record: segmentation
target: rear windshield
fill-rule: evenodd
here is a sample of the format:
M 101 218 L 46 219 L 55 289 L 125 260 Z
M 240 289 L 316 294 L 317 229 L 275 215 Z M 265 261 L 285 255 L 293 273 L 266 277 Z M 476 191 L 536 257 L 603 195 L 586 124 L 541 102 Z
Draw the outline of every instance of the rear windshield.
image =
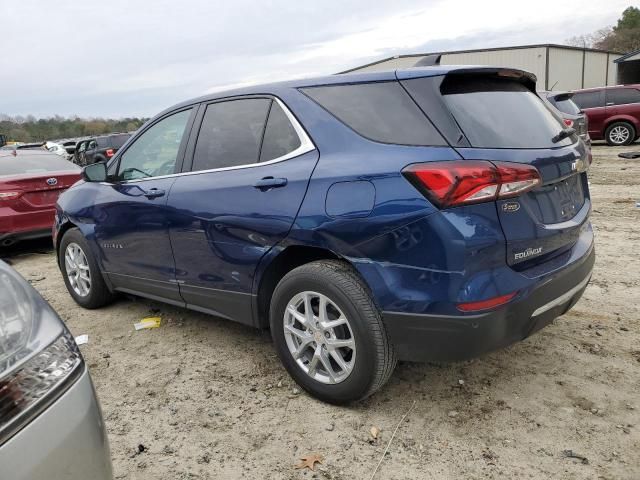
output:
M 579 107 L 575 104 L 571 98 L 561 97 L 549 97 L 549 99 L 554 106 L 560 111 L 567 114 L 573 115 L 577 115 L 581 112 Z
M 80 168 L 76 165 L 55 154 L 34 155 L 18 153 L 17 156 L 10 155 L 6 156 L 4 155 L 0 156 L 0 176 L 16 175 L 23 174 L 67 171 L 72 172 L 79 172 Z
M 122 147 L 130 137 L 130 135 L 126 134 L 122 134 L 124 135 L 115 135 L 111 137 L 111 146 L 114 148 L 118 148 L 118 149 Z
M 574 141 L 569 137 L 555 143 L 551 140 L 565 127 L 550 112 L 539 97 L 520 83 L 510 80 L 495 78 L 467 78 L 453 76 L 445 79 L 440 89 L 445 102 L 472 146 L 480 148 L 545 148 L 569 145 Z
M 349 127 L 368 139 L 383 143 L 428 146 L 447 145 L 444 140 L 424 114 L 420 110 L 397 81 L 316 87 L 301 89 L 304 93 L 315 101 Z

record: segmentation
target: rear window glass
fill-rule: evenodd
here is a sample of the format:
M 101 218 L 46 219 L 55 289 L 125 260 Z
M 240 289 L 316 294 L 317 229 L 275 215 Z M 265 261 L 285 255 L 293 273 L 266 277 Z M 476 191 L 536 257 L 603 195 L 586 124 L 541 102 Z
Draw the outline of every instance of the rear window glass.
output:
M 575 93 L 572 99 L 581 109 L 590 108 L 601 107 L 605 105 L 603 105 L 602 96 L 600 91 L 593 91 L 589 92 L 585 92 Z
M 302 91 L 345 124 L 364 137 L 377 142 L 408 145 L 446 145 L 445 141 L 397 81 L 348 85 L 340 85 L 306 88 Z
M 79 167 L 72 163 L 55 154 L 33 155 L 18 153 L 16 157 L 12 155 L 0 155 L 0 176 L 17 175 L 22 174 L 67 171 L 75 172 L 80 171 Z
M 548 109 L 537 95 L 518 82 L 496 78 L 467 78 L 454 76 L 446 78 L 441 87 L 443 99 L 472 146 L 480 148 L 546 148 L 573 144 L 571 137 L 553 143 L 551 139 L 565 127 Z
M 580 114 L 580 108 L 575 104 L 571 98 L 561 97 L 558 99 L 553 97 L 549 97 L 549 99 L 554 106 L 560 111 L 564 113 L 572 115 L 576 115 Z
M 111 137 L 111 139 L 110 143 L 113 148 L 121 148 L 126 142 L 130 137 L 130 135 L 115 135 Z

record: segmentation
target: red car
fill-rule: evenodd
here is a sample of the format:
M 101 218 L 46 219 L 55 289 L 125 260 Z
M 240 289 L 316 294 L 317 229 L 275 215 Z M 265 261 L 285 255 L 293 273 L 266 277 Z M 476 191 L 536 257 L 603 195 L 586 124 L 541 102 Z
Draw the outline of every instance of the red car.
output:
M 17 150 L 13 152 L 0 152 L 0 247 L 6 247 L 20 240 L 47 236 L 51 235 L 55 212 L 55 205 L 59 194 L 79 180 L 81 171 L 79 167 L 55 154 L 42 150 Z
M 640 84 L 594 88 L 574 91 L 572 99 L 588 117 L 588 131 L 592 140 L 606 140 L 609 145 L 619 146 L 628 145 L 637 139 L 640 135 Z

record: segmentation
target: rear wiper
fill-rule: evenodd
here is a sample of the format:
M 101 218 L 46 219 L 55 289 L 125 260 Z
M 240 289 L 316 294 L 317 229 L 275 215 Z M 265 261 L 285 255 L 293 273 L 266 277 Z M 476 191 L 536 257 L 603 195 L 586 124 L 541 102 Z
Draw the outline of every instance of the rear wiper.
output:
M 564 129 L 563 129 L 556 135 L 551 139 L 552 143 L 556 143 L 576 133 L 576 130 L 573 128 L 566 128 Z

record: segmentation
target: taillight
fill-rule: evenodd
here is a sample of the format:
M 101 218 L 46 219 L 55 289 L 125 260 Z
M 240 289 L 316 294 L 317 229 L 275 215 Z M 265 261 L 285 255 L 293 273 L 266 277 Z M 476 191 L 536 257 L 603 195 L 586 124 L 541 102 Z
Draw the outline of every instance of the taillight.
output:
M 563 119 L 564 124 L 568 127 L 573 127 L 574 123 L 574 121 L 570 119 Z
M 410 165 L 401 172 L 415 187 L 440 208 L 491 201 L 501 198 L 511 197 L 524 193 L 542 182 L 537 170 L 534 166 L 505 162 L 494 162 L 475 160 L 434 162 Z
M 11 191 L 9 192 L 0 192 L 0 201 L 7 200 L 13 200 L 19 198 L 22 194 L 22 192 L 18 191 Z
M 106 152 L 105 151 L 107 157 L 110 158 L 114 155 L 114 150 L 112 149 L 107 149 Z

